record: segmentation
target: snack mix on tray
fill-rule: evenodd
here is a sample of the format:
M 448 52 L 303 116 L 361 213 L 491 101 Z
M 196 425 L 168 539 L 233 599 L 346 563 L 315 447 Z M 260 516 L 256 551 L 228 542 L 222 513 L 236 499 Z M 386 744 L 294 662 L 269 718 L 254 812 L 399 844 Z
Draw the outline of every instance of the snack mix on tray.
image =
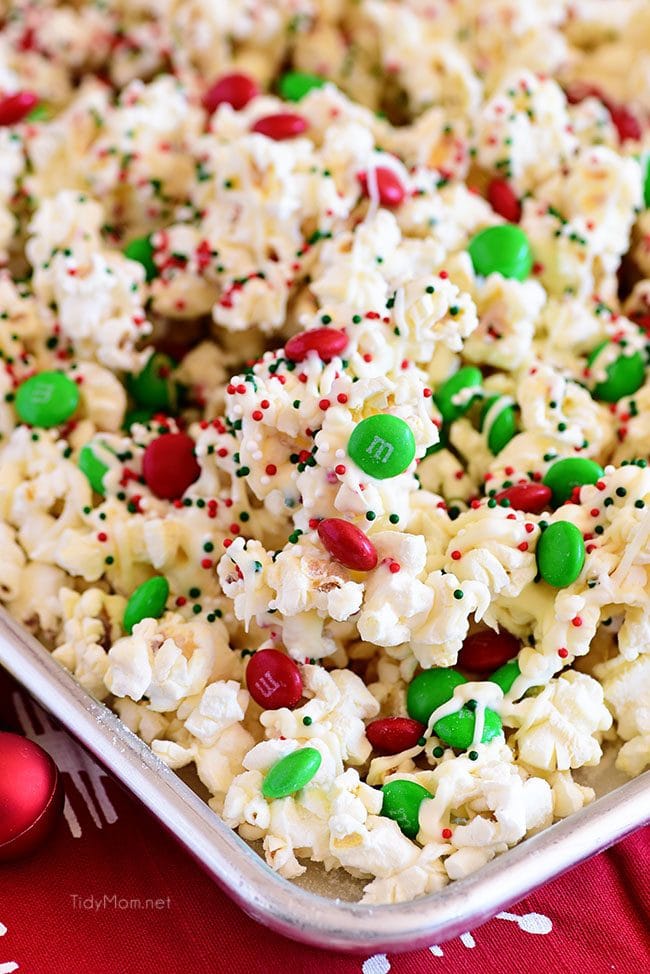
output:
M 650 344 L 650 5 L 644 0 L 112 0 L 70 4 L 36 0 L 0 0 L 0 596 L 6 606 L 93 695 L 106 702 L 174 770 L 193 764 L 216 812 L 246 840 L 260 840 L 269 865 L 293 879 L 312 861 L 364 878 L 364 903 L 398 902 L 436 890 L 594 798 L 575 771 L 600 763 L 608 741 L 620 770 L 634 776 L 650 764 Z

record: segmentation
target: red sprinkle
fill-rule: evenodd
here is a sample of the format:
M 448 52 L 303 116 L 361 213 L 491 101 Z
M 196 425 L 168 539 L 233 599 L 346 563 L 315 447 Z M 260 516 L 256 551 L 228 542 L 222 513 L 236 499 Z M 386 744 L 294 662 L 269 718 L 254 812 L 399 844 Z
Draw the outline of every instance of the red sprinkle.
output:
M 257 652 L 251 657 L 246 670 L 246 685 L 252 697 L 262 708 L 274 710 L 286 707 L 291 708 L 296 706 L 303 696 L 303 684 L 300 671 L 294 660 L 280 651 L 273 649 L 265 649 Z
M 211 114 L 222 104 L 229 104 L 236 110 L 241 110 L 255 97 L 261 92 L 255 80 L 243 73 L 232 73 L 221 77 L 210 86 L 204 94 L 202 100 L 203 107 Z
M 322 544 L 331 557 L 347 568 L 358 571 L 370 571 L 376 567 L 378 558 L 376 548 L 363 531 L 350 522 L 339 518 L 326 518 L 318 524 L 318 534 Z
M 451 829 L 447 828 L 446 828 L 442 830 L 441 834 L 443 839 L 447 840 L 451 838 L 453 833 Z
M 201 471 L 194 453 L 195 445 L 194 440 L 186 433 L 167 433 L 150 442 L 145 451 L 142 464 L 145 481 L 154 495 L 160 498 L 172 500 L 182 497 L 189 486 L 199 478 Z
M 559 649 L 558 650 L 558 656 L 563 659 L 567 658 L 569 654 L 567 649 L 563 647 Z
M 277 466 L 274 464 L 268 464 L 265 469 L 265 473 L 270 476 L 274 476 L 277 472 Z
M 252 127 L 251 131 L 263 135 L 276 141 L 284 141 L 299 136 L 308 129 L 308 121 L 303 116 L 293 113 L 283 112 L 262 117 L 256 121 Z
M 398 753 L 416 746 L 424 734 L 426 729 L 424 724 L 407 717 L 391 717 L 376 719 L 366 726 L 366 735 L 373 748 L 380 753 L 389 755 Z
M 22 121 L 36 106 L 39 100 L 37 95 L 31 91 L 23 90 L 0 99 L 0 126 L 12 126 Z
M 392 208 L 399 206 L 404 200 L 406 193 L 405 189 L 398 177 L 392 169 L 385 167 L 376 167 L 375 171 L 378 196 L 382 206 Z M 370 197 L 368 172 L 360 172 L 357 177 L 365 196 Z
M 466 638 L 458 656 L 458 665 L 471 672 L 483 675 L 489 674 L 518 655 L 521 647 L 519 639 L 512 634 L 504 630 L 495 631 L 491 629 L 484 629 L 471 634 Z
M 510 222 L 514 223 L 518 223 L 521 217 L 521 205 L 514 191 L 509 183 L 505 180 L 499 178 L 495 178 L 490 182 L 487 192 L 488 200 L 494 211 Z
M 553 491 L 548 486 L 538 483 L 528 483 L 521 485 L 514 485 L 502 491 L 496 495 L 497 503 L 504 499 L 510 500 L 510 505 L 513 509 L 535 514 L 539 514 L 549 509 Z
M 329 362 L 332 358 L 341 354 L 348 344 L 348 335 L 344 330 L 325 328 L 321 328 L 303 332 L 294 336 L 287 341 L 284 351 L 285 357 L 291 361 L 296 362 L 304 361 L 310 351 L 315 351 L 322 361 Z

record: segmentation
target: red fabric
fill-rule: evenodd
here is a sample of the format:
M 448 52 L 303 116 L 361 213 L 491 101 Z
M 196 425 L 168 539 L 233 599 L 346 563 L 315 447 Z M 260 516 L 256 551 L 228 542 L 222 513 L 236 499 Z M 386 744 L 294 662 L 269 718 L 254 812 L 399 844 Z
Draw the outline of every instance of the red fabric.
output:
M 296 974 L 470 974 L 569 974 L 640 974 L 650 968 L 648 929 L 650 886 L 648 879 L 650 832 L 647 828 L 527 898 L 503 916 L 446 945 L 399 956 L 348 957 L 299 946 L 267 931 L 242 914 L 120 785 L 106 775 L 12 683 L 0 677 L 0 720 L 10 729 L 22 729 L 46 747 L 63 768 L 69 813 L 45 848 L 30 860 L 0 867 L 0 974 L 182 974 L 239 974 L 289 972 Z M 121 908 L 109 901 L 112 896 L 122 899 L 160 900 L 159 908 Z M 108 904 L 89 909 L 85 899 L 109 897 Z

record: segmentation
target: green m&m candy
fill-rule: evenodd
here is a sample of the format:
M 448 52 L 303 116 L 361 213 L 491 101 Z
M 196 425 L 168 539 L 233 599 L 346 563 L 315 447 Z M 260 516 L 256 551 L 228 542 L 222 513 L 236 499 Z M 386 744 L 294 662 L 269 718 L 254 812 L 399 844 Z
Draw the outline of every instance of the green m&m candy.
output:
M 158 269 L 154 261 L 154 248 L 150 236 L 146 236 L 133 239 L 124 249 L 123 252 L 126 257 L 141 264 L 144 268 L 146 273 L 146 281 L 149 282 L 158 276 Z
M 445 423 L 451 423 L 466 413 L 479 391 L 482 383 L 482 373 L 477 367 L 467 366 L 462 368 L 442 384 L 435 395 L 434 400 L 440 412 Z M 461 398 L 462 393 L 462 402 L 454 402 L 455 397 Z M 476 395 L 469 394 L 472 389 L 476 389 Z
M 612 403 L 635 393 L 643 385 L 645 378 L 645 363 L 642 354 L 638 351 L 630 355 L 621 354 L 605 367 L 606 378 L 593 387 L 593 395 L 596 399 Z M 587 360 L 587 364 L 591 368 L 598 365 L 598 359 L 602 352 L 611 345 L 609 340 L 605 340 L 592 351 Z
M 407 692 L 407 711 L 410 717 L 426 725 L 432 713 L 439 707 L 451 699 L 456 687 L 467 682 L 465 678 L 457 671 L 451 668 L 438 668 L 425 671 L 416 676 L 409 686 Z
M 62 372 L 45 371 L 32 376 L 20 385 L 16 394 L 15 405 L 19 418 L 30 425 L 45 428 L 50 428 L 66 421 L 74 414 L 79 402 L 79 389 L 77 384 Z
M 602 467 L 594 461 L 586 458 L 574 457 L 567 457 L 554 462 L 544 476 L 543 483 L 551 489 L 553 494 L 553 499 L 556 505 L 562 504 L 571 497 L 574 488 L 589 484 L 595 484 L 604 474 Z
M 382 790 L 383 799 L 381 811 L 382 815 L 396 821 L 403 833 L 408 837 L 414 839 L 419 831 L 419 810 L 423 801 L 434 797 L 427 789 L 415 782 L 407 780 L 394 780 L 383 785 Z
M 297 71 L 294 71 L 284 74 L 279 83 L 279 91 L 280 95 L 284 100 L 298 102 L 311 90 L 323 87 L 326 83 L 326 79 L 314 74 Z
M 160 576 L 156 576 L 141 584 L 132 594 L 127 603 L 123 619 L 123 625 L 128 634 L 132 632 L 134 626 L 145 618 L 159 618 L 163 615 L 169 593 L 169 584 L 166 578 Z
M 155 351 L 148 360 L 143 370 L 138 375 L 131 375 L 127 377 L 127 387 L 130 393 L 140 406 L 155 410 L 175 412 L 178 398 L 178 387 L 172 376 L 175 365 L 174 361 L 166 354 Z
M 416 448 L 414 435 L 407 423 L 400 418 L 389 414 L 377 414 L 361 421 L 354 429 L 348 441 L 348 454 L 357 465 L 367 474 L 377 479 L 385 479 L 394 477 L 403 472 L 414 459 Z
M 26 117 L 26 121 L 31 123 L 48 120 L 51 118 L 52 113 L 46 104 L 40 101 L 29 113 Z
M 79 468 L 84 473 L 90 484 L 94 492 L 104 496 L 105 491 L 103 483 L 103 479 L 109 468 L 103 461 L 99 459 L 95 453 L 91 444 L 85 444 L 82 448 L 79 455 L 78 464 Z
M 557 521 L 548 526 L 539 539 L 536 552 L 537 567 L 542 578 L 551 586 L 561 588 L 571 585 L 579 576 L 585 562 L 585 546 L 581 531 L 570 521 Z
M 476 716 L 475 711 L 466 705 L 459 710 L 437 721 L 433 728 L 434 734 L 451 747 L 457 750 L 466 750 L 472 745 L 474 736 Z M 502 724 L 499 715 L 490 708 L 486 708 L 484 714 L 484 725 L 480 743 L 486 743 L 502 733 Z
M 273 765 L 265 777 L 262 787 L 263 796 L 270 799 L 277 799 L 286 797 L 295 793 L 304 787 L 313 779 L 320 767 L 322 759 L 319 751 L 310 747 L 304 747 L 289 754 Z
M 469 243 L 467 248 L 476 274 L 485 277 L 496 272 L 507 278 L 512 278 L 523 281 L 529 277 L 533 262 L 532 252 L 527 236 L 519 226 L 512 224 L 505 224 L 486 228 L 475 235 Z
M 517 660 L 510 660 L 491 674 L 489 681 L 497 684 L 502 690 L 504 695 L 509 693 L 515 681 L 521 674 Z
M 482 407 L 480 421 L 480 429 L 486 433 L 488 446 L 491 452 L 496 456 L 507 445 L 517 432 L 515 412 L 513 405 L 507 397 L 495 395 L 488 398 Z M 501 399 L 501 408 L 496 407 Z
M 643 184 L 643 203 L 646 209 L 650 208 L 650 153 L 644 153 L 643 155 L 635 153 L 632 157 L 639 163 L 642 172 Z

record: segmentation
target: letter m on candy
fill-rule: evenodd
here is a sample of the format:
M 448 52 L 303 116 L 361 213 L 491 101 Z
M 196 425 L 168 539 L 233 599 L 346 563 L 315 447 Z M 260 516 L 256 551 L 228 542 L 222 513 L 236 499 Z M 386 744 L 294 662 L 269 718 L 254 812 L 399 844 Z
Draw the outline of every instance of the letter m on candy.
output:
M 366 453 L 382 463 L 386 463 L 394 451 L 394 446 L 386 440 L 376 435 L 375 435 L 366 450 Z

